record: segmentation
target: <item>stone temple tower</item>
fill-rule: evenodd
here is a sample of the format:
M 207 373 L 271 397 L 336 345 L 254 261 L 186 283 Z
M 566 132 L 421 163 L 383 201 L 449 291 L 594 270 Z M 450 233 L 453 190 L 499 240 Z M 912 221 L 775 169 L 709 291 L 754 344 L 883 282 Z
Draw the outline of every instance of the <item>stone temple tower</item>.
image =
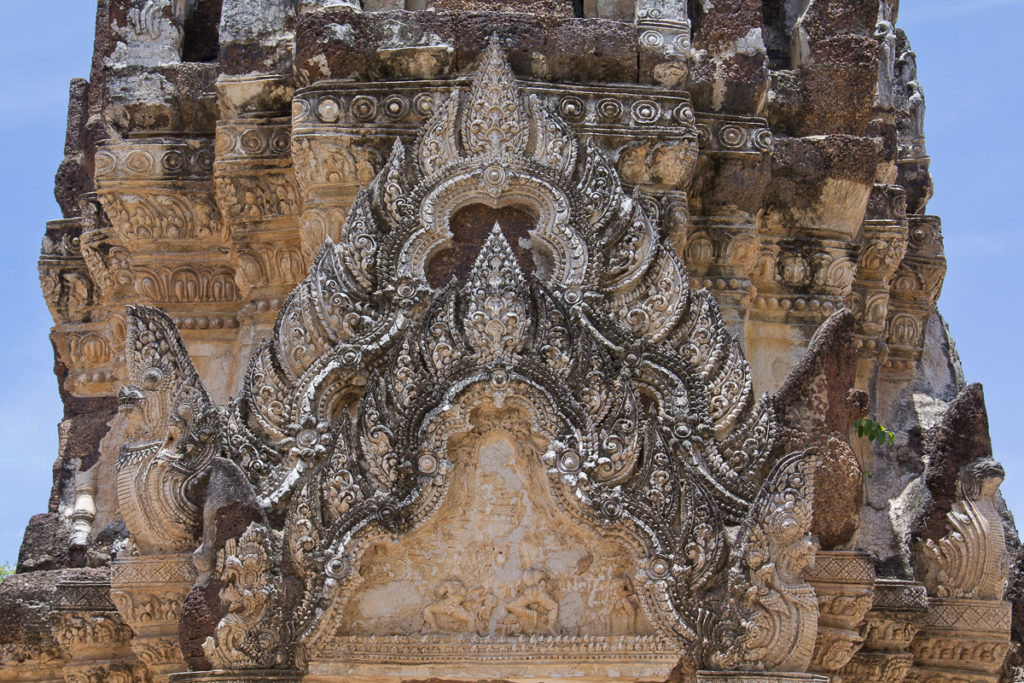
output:
M 1004 472 L 993 458 L 981 386 L 966 384 L 936 303 L 946 268 L 939 219 L 926 213 L 932 190 L 923 130 L 924 94 L 892 0 L 99 0 L 91 79 L 72 82 L 66 151 L 55 189 L 64 217 L 46 225 L 39 265 L 65 413 L 48 511 L 29 520 L 16 575 L 0 584 L 0 681 L 670 681 L 972 682 L 1014 680 L 1024 622 L 1019 540 L 998 491 Z M 886 434 L 864 433 L 864 418 L 885 425 Z

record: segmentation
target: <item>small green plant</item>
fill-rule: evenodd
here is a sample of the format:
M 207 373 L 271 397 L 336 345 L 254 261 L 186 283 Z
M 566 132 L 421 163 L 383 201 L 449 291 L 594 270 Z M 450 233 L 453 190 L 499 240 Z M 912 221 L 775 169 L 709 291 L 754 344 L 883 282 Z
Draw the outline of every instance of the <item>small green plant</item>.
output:
M 866 438 L 870 441 L 874 441 L 880 444 L 886 444 L 893 445 L 895 438 L 894 433 L 881 424 L 866 418 L 861 418 L 854 422 L 853 426 L 857 429 L 858 438 Z
M 5 563 L 0 566 L 0 583 L 7 577 L 15 574 L 15 567 L 9 563 Z

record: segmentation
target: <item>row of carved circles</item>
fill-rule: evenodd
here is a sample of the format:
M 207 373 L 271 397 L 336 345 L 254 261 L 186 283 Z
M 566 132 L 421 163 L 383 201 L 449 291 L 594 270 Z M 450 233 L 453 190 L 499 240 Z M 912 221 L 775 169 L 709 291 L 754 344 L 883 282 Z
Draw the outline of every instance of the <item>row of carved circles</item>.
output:
M 330 95 L 324 96 L 315 101 L 296 99 L 293 105 L 293 121 L 300 122 L 307 120 L 314 106 L 317 118 L 323 123 L 334 123 L 344 119 L 349 119 L 361 122 L 370 122 L 382 117 L 386 120 L 398 121 L 404 118 L 411 112 L 423 118 L 429 117 L 433 112 L 437 103 L 434 92 L 422 92 L 410 98 L 399 94 L 392 94 L 381 97 L 370 94 L 362 94 L 349 98 Z
M 678 10 L 669 9 L 666 11 L 659 3 L 637 8 L 635 13 L 636 21 L 641 22 L 648 20 L 655 20 L 668 21 L 679 24 L 681 26 L 689 26 L 689 19 L 685 12 Z
M 243 129 L 220 128 L 216 141 L 216 152 L 218 156 L 224 156 L 232 152 L 238 152 L 245 156 L 254 157 L 268 156 L 277 157 L 285 157 L 289 155 L 291 142 L 290 135 L 290 128 L 286 126 L 275 125 L 271 126 L 255 126 Z
M 244 306 L 240 312 L 240 315 L 249 316 L 263 314 L 270 312 L 277 312 L 280 308 L 283 301 L 279 298 L 270 298 L 268 299 L 258 299 L 250 302 Z
M 96 384 L 113 382 L 119 379 L 117 373 L 112 370 L 93 370 L 74 373 L 71 378 L 72 383 L 80 386 L 87 384 Z
M 662 50 L 668 47 L 676 53 L 685 53 L 691 48 L 690 34 L 688 30 L 682 29 L 664 31 L 648 28 L 640 33 L 638 41 L 641 48 L 653 50 Z
M 749 291 L 754 288 L 752 284 L 748 279 L 734 278 L 690 278 L 690 285 L 691 289 L 698 289 L 702 288 L 710 290 L 714 289 L 732 291 Z
M 411 113 L 421 118 L 427 118 L 433 113 L 438 102 L 434 93 L 422 92 L 411 97 L 399 94 L 391 94 L 382 98 L 369 94 L 362 94 L 349 98 L 327 95 L 315 101 L 295 100 L 292 116 L 297 123 L 306 120 L 315 105 L 316 116 L 323 123 L 333 123 L 346 119 L 368 123 L 380 119 L 399 121 Z M 622 123 L 627 120 L 640 125 L 667 124 L 694 126 L 695 115 L 691 105 L 686 102 L 664 104 L 654 99 L 644 98 L 624 103 L 620 98 L 608 97 L 586 100 L 576 95 L 563 95 L 556 103 L 557 112 L 569 122 L 578 122 L 591 119 L 599 123 Z
M 912 160 L 922 160 L 927 158 L 927 151 L 924 139 L 918 139 L 908 143 L 899 144 L 898 155 L 899 159 Z
M 95 154 L 95 173 L 97 178 L 121 172 L 131 176 L 144 177 L 182 177 L 192 175 L 207 176 L 213 171 L 214 153 L 208 146 L 197 149 L 185 146 L 180 147 L 147 149 L 133 149 L 125 153 L 123 148 L 117 150 L 101 149 Z
M 713 123 L 698 122 L 696 126 L 700 147 L 715 147 L 716 145 L 722 149 L 730 151 L 754 151 L 764 153 L 771 152 L 773 141 L 772 131 L 768 128 L 761 126 L 751 126 L 745 127 L 737 123 L 726 123 L 721 125 L 715 130 Z
M 854 340 L 854 349 L 859 352 L 864 351 L 871 353 L 882 350 L 887 347 L 884 342 L 872 337 L 859 337 Z
M 561 116 L 572 123 L 591 118 L 600 123 L 622 123 L 624 119 L 640 125 L 649 125 L 661 123 L 674 123 L 691 127 L 695 121 L 695 115 L 690 104 L 686 102 L 679 103 L 672 107 L 668 107 L 653 99 L 644 98 L 624 103 L 620 98 L 606 97 L 586 102 L 576 95 L 565 95 L 558 100 L 557 109 Z M 593 113 L 590 114 L 588 103 L 593 105 Z
M 176 316 L 172 318 L 174 322 L 180 329 L 233 329 L 239 327 L 239 319 L 235 316 Z
M 883 364 L 883 368 L 886 370 L 908 372 L 913 370 L 916 366 L 916 361 L 907 359 L 888 359 Z
M 754 307 L 762 309 L 787 311 L 791 310 L 798 311 L 820 312 L 825 315 L 830 315 L 843 307 L 842 302 L 824 301 L 815 298 L 795 297 L 756 296 L 753 300 Z

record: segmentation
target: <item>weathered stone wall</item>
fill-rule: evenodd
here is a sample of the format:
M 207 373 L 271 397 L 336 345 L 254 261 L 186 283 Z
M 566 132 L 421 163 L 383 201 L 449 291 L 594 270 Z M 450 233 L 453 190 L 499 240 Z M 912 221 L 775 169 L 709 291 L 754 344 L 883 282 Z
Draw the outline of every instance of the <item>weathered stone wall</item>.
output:
M 527 88 L 608 153 L 624 183 L 656 198 L 667 221 L 667 238 L 685 263 L 692 287 L 712 291 L 727 325 L 745 349 L 757 394 L 779 390 L 820 326 L 843 307 L 852 311 L 842 333 L 857 357 L 849 365 L 822 359 L 837 392 L 856 386 L 868 400 L 831 396 L 831 416 L 815 435 L 853 444 L 860 465 L 831 473 L 833 484 L 851 495 L 832 499 L 832 519 L 859 519 L 858 529 L 828 528 L 828 550 L 865 550 L 880 577 L 920 581 L 907 554 L 913 538 L 941 539 L 962 464 L 991 456 L 980 387 L 966 387 L 952 341 L 935 305 L 946 269 L 939 218 L 926 214 L 932 190 L 923 132 L 924 100 L 909 39 L 897 27 L 897 0 L 669 0 L 508 0 L 499 3 L 474 0 L 301 0 L 99 0 L 91 79 L 71 84 L 66 150 L 54 190 L 65 217 L 47 224 L 39 265 L 41 286 L 55 322 L 51 336 L 65 413 L 50 505 L 29 523 L 18 571 L 108 564 L 111 544 L 125 536 L 115 483 L 117 451 L 130 435 L 115 415 L 117 390 L 125 380 L 126 304 L 161 307 L 173 318 L 207 389 L 218 404 L 239 393 L 249 358 L 272 329 L 277 312 L 293 287 L 304 277 L 325 236 L 336 239 L 357 193 L 383 168 L 395 136 L 409 143 L 448 90 L 465 85 L 493 34 Z M 852 420 L 867 412 L 897 433 L 891 448 L 851 437 Z M 478 245 L 489 216 L 467 218 L 466 243 Z M 466 266 L 476 252 L 437 268 L 446 275 Z M 969 435 L 970 447 L 953 447 L 945 431 Z M 969 426 L 949 426 L 961 412 Z

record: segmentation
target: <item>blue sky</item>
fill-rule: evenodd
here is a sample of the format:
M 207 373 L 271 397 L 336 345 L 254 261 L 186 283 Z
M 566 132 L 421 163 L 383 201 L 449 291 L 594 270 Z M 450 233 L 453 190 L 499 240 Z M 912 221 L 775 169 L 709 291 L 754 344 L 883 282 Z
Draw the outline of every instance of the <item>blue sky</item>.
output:
M 918 58 L 919 73 L 927 98 L 926 131 L 937 193 L 928 210 L 942 217 L 949 266 L 940 305 L 957 341 L 967 379 L 984 383 L 996 456 L 1008 470 L 1003 490 L 1013 510 L 1024 511 L 1024 450 L 1016 428 L 1024 415 L 1024 367 L 1018 354 L 1024 334 L 1021 318 L 1021 293 L 1011 285 L 1024 268 L 1024 220 L 1015 198 L 1023 196 L 1021 167 L 1024 151 L 1020 126 L 1024 95 L 1022 88 L 1019 27 L 1024 26 L 1024 0 L 903 0 L 898 25 L 907 31 Z M 15 561 L 27 518 L 46 509 L 57 446 L 57 426 L 61 413 L 48 334 L 51 322 L 39 289 L 35 263 L 46 221 L 61 217 L 52 193 L 54 171 L 62 159 L 68 83 L 72 77 L 88 77 L 96 4 L 88 0 L 49 0 L 41 12 L 39 3 L 0 2 L 0 24 L 7 27 L 0 49 L 0 136 L 4 153 L 0 161 L 0 190 L 4 208 L 5 266 L 0 272 L 0 319 L 7 323 L 0 341 L 0 375 L 5 385 L 0 393 L 0 563 Z

